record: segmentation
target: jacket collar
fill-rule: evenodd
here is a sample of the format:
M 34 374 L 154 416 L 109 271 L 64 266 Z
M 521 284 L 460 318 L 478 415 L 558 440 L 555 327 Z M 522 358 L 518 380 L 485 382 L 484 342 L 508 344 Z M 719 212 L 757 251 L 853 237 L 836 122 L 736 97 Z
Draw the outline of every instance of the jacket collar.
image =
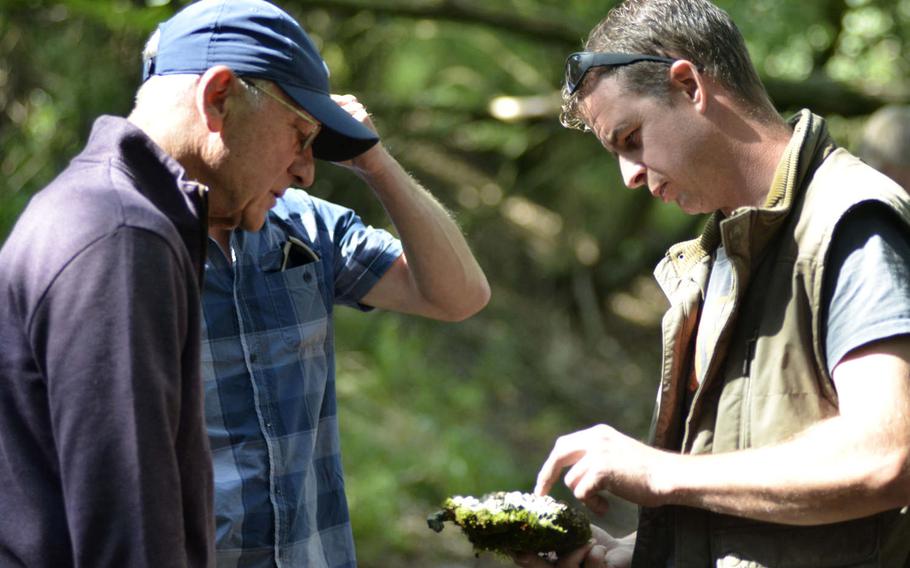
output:
M 163 192 L 162 188 L 176 185 L 183 195 L 185 204 L 198 218 L 205 219 L 204 205 L 207 188 L 203 185 L 187 179 L 185 169 L 150 138 L 139 128 L 124 118 L 105 115 L 96 119 L 86 145 L 78 159 L 85 160 L 112 160 L 131 176 L 141 188 L 147 188 L 146 197 L 161 207 L 168 198 L 167 192 Z
M 690 273 L 695 266 L 706 261 L 707 257 L 720 245 L 723 237 L 738 250 L 730 251 L 754 260 L 759 258 L 792 209 L 796 198 L 817 167 L 836 147 L 829 135 L 824 119 L 804 109 L 789 120 L 793 128 L 793 134 L 777 167 L 765 204 L 760 207 L 744 207 L 736 209 L 727 218 L 718 210 L 710 216 L 700 236 L 694 239 L 673 245 L 655 271 L 655 275 L 668 297 L 676 287 L 672 281 Z
M 139 128 L 124 118 L 113 116 L 100 116 L 95 122 L 85 148 L 76 159 L 87 161 L 108 161 L 130 178 L 133 189 L 139 193 L 157 209 L 165 214 L 183 238 L 197 267 L 197 275 L 201 278 L 206 247 L 208 206 L 208 189 L 205 185 L 186 179 L 185 169 Z

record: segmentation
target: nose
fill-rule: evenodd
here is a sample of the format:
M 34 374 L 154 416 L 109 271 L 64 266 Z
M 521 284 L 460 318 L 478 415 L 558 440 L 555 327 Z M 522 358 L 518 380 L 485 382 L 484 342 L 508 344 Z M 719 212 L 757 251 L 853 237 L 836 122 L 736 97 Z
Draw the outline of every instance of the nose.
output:
M 634 189 L 643 185 L 647 182 L 647 170 L 643 164 L 629 160 L 627 158 L 620 156 L 619 161 L 620 168 L 624 183 L 629 189 Z
M 312 147 L 309 147 L 302 152 L 298 153 L 288 170 L 293 177 L 295 181 L 294 185 L 303 188 L 307 188 L 313 184 L 315 177 L 315 162 Z

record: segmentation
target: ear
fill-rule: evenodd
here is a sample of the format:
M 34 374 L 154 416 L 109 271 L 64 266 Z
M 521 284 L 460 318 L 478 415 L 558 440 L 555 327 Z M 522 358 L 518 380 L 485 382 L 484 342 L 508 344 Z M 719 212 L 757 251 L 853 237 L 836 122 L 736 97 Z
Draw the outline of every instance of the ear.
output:
M 230 95 L 238 86 L 239 79 L 230 68 L 220 65 L 209 69 L 201 76 L 197 85 L 196 96 L 196 108 L 205 121 L 207 127 L 210 132 L 220 132 L 223 128 L 228 109 L 228 99 Z
M 669 71 L 671 88 L 680 92 L 690 101 L 694 104 L 699 112 L 704 112 L 707 106 L 708 96 L 708 83 L 705 77 L 692 62 L 683 59 L 677 61 L 672 64 Z

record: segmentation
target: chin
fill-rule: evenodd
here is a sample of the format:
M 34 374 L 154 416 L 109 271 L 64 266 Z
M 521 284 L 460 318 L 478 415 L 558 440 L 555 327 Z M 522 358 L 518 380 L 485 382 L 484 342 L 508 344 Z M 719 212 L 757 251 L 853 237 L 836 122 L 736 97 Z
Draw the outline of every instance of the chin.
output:
M 711 213 L 715 210 L 711 209 L 706 209 L 698 204 L 690 204 L 677 201 L 677 204 L 680 210 L 689 215 L 697 215 Z
M 265 213 L 254 218 L 243 218 L 240 223 L 240 228 L 245 231 L 250 232 L 258 232 L 263 226 L 265 222 Z

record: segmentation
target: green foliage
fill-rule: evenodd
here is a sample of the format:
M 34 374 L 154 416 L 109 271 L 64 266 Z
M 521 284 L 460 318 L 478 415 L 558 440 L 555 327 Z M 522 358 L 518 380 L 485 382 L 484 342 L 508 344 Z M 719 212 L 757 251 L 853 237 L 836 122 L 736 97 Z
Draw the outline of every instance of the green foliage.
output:
M 578 0 L 458 0 L 276 0 L 302 21 L 323 51 L 336 91 L 356 93 L 373 114 L 387 147 L 455 213 L 493 286 L 493 301 L 485 311 L 463 324 L 444 324 L 390 314 L 360 314 L 340 309 L 336 328 L 340 416 L 353 522 L 361 566 L 432 565 L 471 557 L 471 550 L 456 540 L 427 539 L 424 517 L 447 495 L 529 488 L 556 435 L 606 421 L 635 436 L 645 436 L 656 386 L 658 321 L 665 302 L 648 275 L 668 244 L 693 234 L 701 222 L 622 185 L 615 164 L 592 136 L 562 129 L 556 119 L 563 62 L 613 3 Z M 30 197 L 53 178 L 81 147 L 96 115 L 128 113 L 139 78 L 141 47 L 156 23 L 188 2 L 180 0 L 0 0 L 0 242 Z M 832 115 L 832 132 L 845 144 L 853 147 L 864 116 L 885 102 L 909 100 L 910 0 L 718 1 L 738 22 L 773 98 L 785 113 L 807 106 Z M 372 224 L 388 224 L 381 206 L 355 179 L 335 166 L 320 164 L 311 193 L 353 207 Z M 609 516 L 593 520 L 619 533 L 631 528 L 635 510 L 617 501 Z
M 569 317 L 557 315 L 552 303 L 531 306 L 524 298 L 494 292 L 494 302 L 483 314 L 456 326 L 390 314 L 361 314 L 346 310 L 337 311 L 338 387 L 343 452 L 352 517 L 361 565 L 370 566 L 419 564 L 432 565 L 450 554 L 460 558 L 470 554 L 470 548 L 453 538 L 427 540 L 424 518 L 446 495 L 482 493 L 506 489 L 529 490 L 556 434 L 591 425 L 606 417 L 643 436 L 648 424 L 654 386 L 645 378 L 655 374 L 657 362 L 643 352 L 635 359 L 630 347 L 647 335 L 649 348 L 657 344 L 652 332 L 630 325 L 622 332 L 631 342 L 619 343 L 603 335 L 586 345 Z M 618 503 L 611 516 L 594 521 L 630 529 L 632 509 Z M 561 487 L 556 495 L 572 500 Z
M 32 1 L 9 2 L 0 15 L 0 126 L 0 238 L 5 238 L 19 212 L 31 195 L 51 180 L 83 145 L 92 121 L 100 114 L 126 114 L 139 79 L 139 51 L 147 31 L 164 12 L 160 10 L 137 10 L 125 2 L 105 3 L 85 0 L 64 3 Z

